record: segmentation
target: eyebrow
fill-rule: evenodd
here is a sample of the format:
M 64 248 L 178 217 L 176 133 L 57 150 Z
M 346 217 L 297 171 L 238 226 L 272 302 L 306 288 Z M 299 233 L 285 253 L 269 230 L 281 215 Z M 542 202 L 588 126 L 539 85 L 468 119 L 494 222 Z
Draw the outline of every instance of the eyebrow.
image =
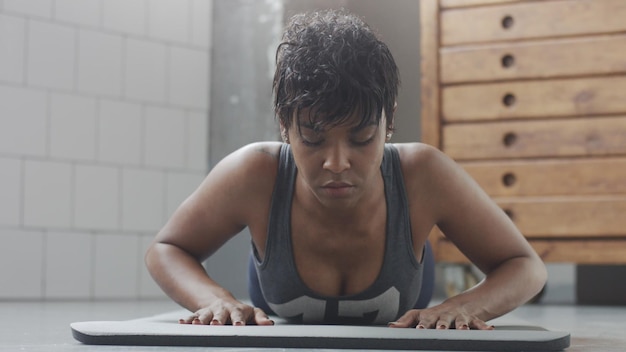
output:
M 380 124 L 375 121 L 371 121 L 370 123 L 362 125 L 358 125 L 350 129 L 350 133 L 355 133 L 360 131 L 368 127 L 372 126 L 376 126 Z M 323 132 L 324 130 L 318 127 L 320 125 L 303 122 L 301 124 L 300 122 L 300 127 L 312 130 L 316 132 Z

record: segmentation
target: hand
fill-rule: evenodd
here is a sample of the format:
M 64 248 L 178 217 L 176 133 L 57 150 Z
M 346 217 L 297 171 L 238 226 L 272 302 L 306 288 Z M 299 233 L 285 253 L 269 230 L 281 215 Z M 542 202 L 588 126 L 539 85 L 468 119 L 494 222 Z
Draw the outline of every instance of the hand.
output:
M 462 307 L 454 307 L 438 305 L 430 308 L 420 310 L 416 309 L 410 310 L 396 321 L 389 323 L 389 327 L 396 328 L 405 328 L 432 329 L 449 329 L 454 328 L 460 330 L 478 329 L 479 330 L 493 330 L 494 326 L 486 324 L 484 321 L 470 314 Z
M 271 320 L 264 311 L 258 308 L 247 305 L 237 301 L 217 300 L 207 307 L 201 308 L 188 318 L 179 320 L 179 324 L 210 325 L 222 325 L 231 324 L 235 326 L 242 326 L 250 323 L 258 325 L 274 325 L 274 321 Z

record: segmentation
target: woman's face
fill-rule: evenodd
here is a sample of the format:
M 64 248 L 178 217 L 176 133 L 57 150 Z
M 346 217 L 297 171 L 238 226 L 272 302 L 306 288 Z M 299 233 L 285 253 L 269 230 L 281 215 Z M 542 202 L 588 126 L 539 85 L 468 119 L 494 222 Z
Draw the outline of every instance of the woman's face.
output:
M 298 171 L 298 178 L 320 203 L 327 206 L 344 206 L 355 205 L 366 193 L 371 192 L 376 180 L 380 177 L 380 167 L 382 160 L 386 138 L 386 120 L 384 112 L 379 124 L 375 123 L 358 128 L 359 117 L 355 115 L 348 119 L 348 123 L 337 126 L 322 128 L 311 124 L 308 118 L 296 120 L 288 132 L 288 136 Z

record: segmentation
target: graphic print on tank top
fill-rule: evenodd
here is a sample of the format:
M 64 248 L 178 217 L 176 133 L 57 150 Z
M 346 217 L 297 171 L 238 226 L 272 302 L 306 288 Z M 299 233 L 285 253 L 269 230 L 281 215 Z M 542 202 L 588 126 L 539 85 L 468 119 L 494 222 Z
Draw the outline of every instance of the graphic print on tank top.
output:
M 381 172 L 384 180 L 387 215 L 385 249 L 383 262 L 380 272 L 372 285 L 360 293 L 343 296 L 324 296 L 313 291 L 305 285 L 298 274 L 292 249 L 290 224 L 293 193 L 297 171 L 289 145 L 285 144 L 281 147 L 278 172 L 271 204 L 265 255 L 262 262 L 254 248 L 254 261 L 263 296 L 273 311 L 279 316 L 295 323 L 318 324 L 385 324 L 396 319 L 414 306 L 420 292 L 422 273 L 422 264 L 417 262 L 413 250 L 408 207 L 398 152 L 392 145 L 386 145 L 381 168 Z

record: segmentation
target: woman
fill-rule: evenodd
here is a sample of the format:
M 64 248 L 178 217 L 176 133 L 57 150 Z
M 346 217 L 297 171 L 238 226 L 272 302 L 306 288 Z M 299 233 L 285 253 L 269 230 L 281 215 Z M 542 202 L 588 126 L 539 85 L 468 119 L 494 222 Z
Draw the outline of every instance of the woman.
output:
M 358 17 L 342 11 L 325 11 L 291 18 L 277 52 L 277 66 L 274 79 L 275 109 L 284 143 L 264 142 L 248 145 L 221 160 L 196 190 L 178 209 L 157 236 L 146 255 L 146 263 L 154 279 L 171 298 L 194 313 L 180 323 L 222 325 L 273 324 L 267 313 L 303 323 L 364 324 L 387 324 L 392 327 L 491 329 L 487 321 L 510 311 L 533 297 L 544 285 L 546 278 L 545 266 L 514 225 L 460 167 L 438 150 L 420 143 L 390 144 L 399 79 L 396 65 L 386 45 Z M 427 308 L 432 289 L 433 264 L 427 238 L 435 224 L 487 276 L 474 288 Z M 209 277 L 200 263 L 247 226 L 251 232 L 252 248 L 249 285 L 253 306 L 241 302 Z

